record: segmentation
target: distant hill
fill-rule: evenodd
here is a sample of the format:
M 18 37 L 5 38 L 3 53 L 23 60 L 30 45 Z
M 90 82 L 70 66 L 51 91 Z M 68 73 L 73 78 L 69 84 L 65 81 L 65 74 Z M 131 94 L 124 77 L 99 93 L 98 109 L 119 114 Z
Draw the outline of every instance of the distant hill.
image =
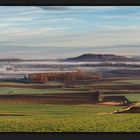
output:
M 87 61 L 99 62 L 112 61 L 121 61 L 126 62 L 130 61 L 128 62 L 133 61 L 131 62 L 136 61 L 138 61 L 136 59 L 127 57 L 126 56 L 122 56 L 111 54 L 85 54 L 81 55 L 77 57 L 69 58 L 65 59 L 65 61 L 69 61 L 70 62 L 71 61 L 72 62 Z

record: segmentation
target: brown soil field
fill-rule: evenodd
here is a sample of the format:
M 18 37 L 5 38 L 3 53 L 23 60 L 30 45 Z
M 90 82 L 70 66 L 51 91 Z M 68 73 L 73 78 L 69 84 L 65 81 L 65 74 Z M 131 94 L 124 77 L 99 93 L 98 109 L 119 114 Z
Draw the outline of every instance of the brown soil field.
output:
M 9 95 L 0 95 L 0 103 L 28 103 L 45 104 L 94 104 L 98 102 L 99 101 L 93 100 L 95 99 L 94 97 L 94 93 L 58 93 L 60 94 L 56 93 L 58 94 L 25 94 Z
M 15 85 L 7 85 L 9 84 L 5 85 L 0 85 L 0 87 L 6 87 L 21 88 L 26 88 L 41 89 L 47 89 L 60 88 L 60 89 L 64 87 L 66 88 L 64 89 L 78 90 L 87 91 L 87 90 L 92 88 L 94 91 L 94 89 L 97 90 L 95 89 L 106 90 L 140 90 L 140 86 L 139 84 L 135 85 L 122 85 L 124 84 L 120 85 L 90 85 L 92 86 L 88 85 L 84 88 L 81 89 L 80 87 L 75 87 L 74 82 L 73 85 L 69 86 L 71 85 L 67 86 L 66 84 L 66 86 L 56 85 L 26 85 L 28 84 L 22 85 L 17 85 L 19 84 Z M 88 83 L 84 83 L 85 85 Z M 80 83 L 79 84 L 80 86 Z

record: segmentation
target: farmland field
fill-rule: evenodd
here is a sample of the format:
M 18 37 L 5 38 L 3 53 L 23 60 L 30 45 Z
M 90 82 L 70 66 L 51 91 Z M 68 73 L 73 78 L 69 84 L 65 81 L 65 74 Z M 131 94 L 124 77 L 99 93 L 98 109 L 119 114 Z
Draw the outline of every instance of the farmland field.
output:
M 118 109 L 122 108 L 120 107 L 105 106 L 91 105 L 70 105 L 72 106 L 66 105 L 47 105 L 17 104 L 0 104 L 0 132 L 55 132 L 88 132 L 93 131 L 91 132 L 106 131 L 139 131 L 138 118 L 139 120 L 140 115 L 119 115 L 103 114 L 99 114 L 97 113 L 109 112 Z M 129 118 L 130 120 L 131 118 L 135 118 L 134 123 L 138 123 L 137 124 L 138 127 L 134 128 L 131 126 L 132 120 L 130 124 Z M 129 123 L 125 123 L 122 121 L 126 120 Z
M 103 82 L 91 84 L 92 85 L 126 85 L 124 84 L 128 85 L 132 85 L 135 84 L 133 85 L 138 84 L 140 85 L 140 79 L 123 79 L 125 80 L 121 79 L 120 80 L 116 80 L 108 81 L 104 82 L 103 80 Z
M 92 104 L 65 105 L 56 104 L 48 104 L 36 103 L 20 102 L 16 102 L 13 98 L 8 101 L 2 102 L 2 98 L 0 104 L 0 132 L 140 132 L 140 124 L 139 117 L 140 119 L 140 114 L 136 113 L 122 114 L 111 114 L 111 112 L 124 108 L 126 106 L 112 106 Z M 16 88 L 16 83 L 8 83 L 9 84 L 14 85 L 14 87 L 0 87 L 0 94 L 3 95 L 30 95 L 36 94 L 33 96 L 42 96 L 47 94 L 64 93 L 70 93 L 81 92 L 83 88 L 89 90 L 91 85 L 86 87 L 82 86 L 77 88 L 51 88 L 45 89 L 23 88 Z M 127 100 L 140 102 L 140 92 L 125 92 L 125 93 L 121 91 L 118 93 L 114 91 L 103 93 L 103 96 L 122 95 L 129 99 Z M 99 87 L 107 85 L 109 89 L 113 84 L 113 86 L 124 85 L 128 83 L 135 86 L 140 81 L 136 80 L 117 80 L 111 83 L 108 82 L 92 84 L 95 86 L 99 85 Z M 6 83 L 0 84 L 5 86 Z M 31 99 L 35 101 L 35 98 Z
M 0 87 L 0 94 L 4 95 L 2 94 L 9 94 L 7 95 L 14 94 L 40 94 L 55 93 L 66 93 L 66 92 L 68 93 L 71 92 L 69 93 L 74 92 L 79 92 L 77 91 L 68 90 L 62 89 L 39 89 L 25 88 L 18 88 L 4 87 Z
M 49 105 L 17 104 L 0 104 L 0 132 L 125 132 L 133 132 L 140 131 L 140 122 L 139 120 L 140 114 L 101 114 L 103 113 L 110 112 L 119 109 L 123 107 L 112 106 L 90 105 Z M 102 113 L 100 114 L 97 113 Z

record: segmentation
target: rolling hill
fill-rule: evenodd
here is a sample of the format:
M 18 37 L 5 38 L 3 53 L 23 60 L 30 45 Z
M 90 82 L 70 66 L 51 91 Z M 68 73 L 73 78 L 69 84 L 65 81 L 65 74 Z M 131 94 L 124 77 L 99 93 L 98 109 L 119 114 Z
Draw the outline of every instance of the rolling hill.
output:
M 111 54 L 84 54 L 77 57 L 69 58 L 68 58 L 63 61 L 66 61 L 73 62 L 88 61 L 98 62 L 113 61 L 119 61 L 122 62 L 120 61 L 127 62 L 129 61 L 130 62 L 133 61 L 131 62 L 138 61 L 136 59 L 127 57 L 126 56 L 122 56 Z

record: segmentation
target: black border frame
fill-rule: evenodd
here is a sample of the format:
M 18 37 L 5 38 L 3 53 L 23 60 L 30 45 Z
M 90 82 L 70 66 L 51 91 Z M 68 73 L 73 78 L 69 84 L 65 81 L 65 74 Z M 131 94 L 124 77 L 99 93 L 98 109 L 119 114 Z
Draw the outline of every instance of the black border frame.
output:
M 11 139 L 24 140 L 22 139 L 31 140 L 41 140 L 39 139 L 46 140 L 68 140 L 66 139 L 75 140 L 73 139 L 80 140 L 105 140 L 103 139 L 111 140 L 116 138 L 117 139 L 136 140 L 140 140 L 140 133 L 131 133 L 133 132 L 127 133 L 120 132 L 118 133 L 108 133 L 100 132 L 86 133 L 88 132 L 82 133 L 57 133 L 55 132 L 51 133 L 45 132 L 47 133 L 20 133 L 11 133 L 4 132 L 6 133 L 0 132 L 0 139 L 3 140 L 7 139 Z M 140 6 L 140 0 L 0 0 L 0 6 Z
M 120 140 L 118 139 L 127 140 L 139 140 L 140 138 L 140 133 L 134 133 L 130 132 L 124 133 L 119 132 L 117 133 L 101 132 L 87 133 L 81 132 L 83 133 L 74 133 L 66 132 L 68 133 L 58 132 L 60 133 L 54 132 L 49 132 L 35 133 L 37 132 L 31 133 L 20 133 L 22 132 L 18 133 L 19 132 L 15 133 L 9 132 L 10 133 L 2 132 L 4 133 L 0 133 L 0 139 L 5 140 L 5 139 L 22 140 L 26 139 L 27 140 L 60 140 L 75 140 L 73 139 L 80 140 L 111 140 L 115 139 Z
M 19 6 L 45 6 L 43 5 L 52 6 L 64 6 L 68 5 L 73 6 L 89 6 L 93 5 L 100 6 L 133 6 L 140 5 L 140 0 L 0 0 L 0 5 L 9 6 L 13 6 L 11 5 L 16 6 L 14 5 Z

